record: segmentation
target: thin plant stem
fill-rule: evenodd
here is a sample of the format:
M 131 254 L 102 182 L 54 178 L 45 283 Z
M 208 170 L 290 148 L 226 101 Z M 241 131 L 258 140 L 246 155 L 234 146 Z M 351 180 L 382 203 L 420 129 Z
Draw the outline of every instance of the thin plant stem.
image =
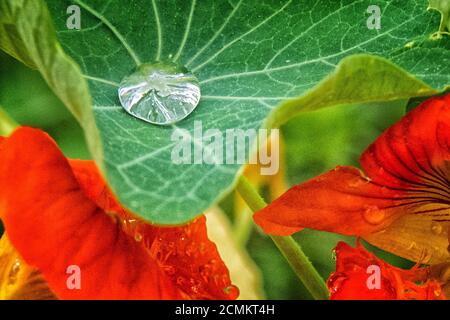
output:
M 271 236 L 271 237 L 275 244 L 286 259 L 293 270 L 314 298 L 318 300 L 324 300 L 328 299 L 329 295 L 327 287 L 323 279 L 319 274 L 303 251 L 300 245 L 290 236 Z M 263 209 L 267 204 L 255 189 L 245 177 L 241 176 L 236 187 L 236 189 L 253 212 Z

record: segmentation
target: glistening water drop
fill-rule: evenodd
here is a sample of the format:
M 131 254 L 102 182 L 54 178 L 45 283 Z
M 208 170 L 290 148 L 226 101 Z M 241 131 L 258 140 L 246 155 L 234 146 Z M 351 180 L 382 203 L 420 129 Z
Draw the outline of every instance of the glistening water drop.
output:
M 120 101 L 123 108 L 129 113 L 137 118 L 153 124 L 162 125 L 167 125 L 175 123 L 187 117 L 197 106 L 200 100 L 200 88 L 198 79 L 182 65 L 171 62 L 157 62 L 141 64 L 132 74 L 125 77 L 120 83 L 118 92 Z

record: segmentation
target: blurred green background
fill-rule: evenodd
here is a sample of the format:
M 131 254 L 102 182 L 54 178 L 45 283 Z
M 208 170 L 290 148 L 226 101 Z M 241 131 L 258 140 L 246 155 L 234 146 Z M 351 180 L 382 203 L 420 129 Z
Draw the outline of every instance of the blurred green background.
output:
M 406 101 L 387 102 L 356 106 L 340 106 L 300 115 L 281 128 L 285 139 L 286 147 L 287 179 L 292 186 L 339 165 L 358 165 L 358 159 L 363 150 L 386 128 L 398 120 L 404 113 Z M 72 116 L 48 87 L 38 72 L 26 67 L 5 54 L 0 53 L 0 105 L 20 124 L 41 128 L 51 134 L 68 157 L 86 159 L 90 157 L 85 144 L 82 131 Z M 300 283 L 269 238 L 253 228 L 247 245 L 248 252 L 262 271 L 266 296 L 271 299 L 311 299 L 310 295 Z M 294 236 L 325 279 L 334 269 L 332 250 L 340 239 L 353 243 L 353 238 L 309 230 L 304 230 Z M 389 262 L 402 267 L 410 267 L 412 263 L 372 248 L 375 253 Z M 223 201 L 220 205 L 232 216 L 232 195 Z
M 53 136 L 67 156 L 74 158 L 88 159 L 90 157 L 84 142 L 82 130 L 71 114 L 49 88 L 38 72 L 30 69 L 4 53 L 0 50 L 0 106 L 15 120 L 22 125 L 27 125 L 40 128 L 46 131 Z

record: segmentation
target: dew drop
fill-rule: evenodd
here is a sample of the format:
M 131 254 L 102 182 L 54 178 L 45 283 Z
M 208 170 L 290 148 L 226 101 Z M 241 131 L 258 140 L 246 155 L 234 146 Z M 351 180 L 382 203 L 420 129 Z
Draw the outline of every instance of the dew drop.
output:
M 406 43 L 404 46 L 404 47 L 409 49 L 413 47 L 415 43 L 413 42 L 415 41 L 413 41 Z
M 385 218 L 385 214 L 383 210 L 381 210 L 376 206 L 370 206 L 364 211 L 363 216 L 366 221 L 371 224 L 376 225 L 381 223 Z
M 440 235 L 442 232 L 442 226 L 440 224 L 436 223 L 432 223 L 431 227 L 431 231 L 436 235 Z
M 198 285 L 195 285 L 191 286 L 191 291 L 194 293 L 198 293 L 200 288 L 200 286 Z
M 176 280 L 177 285 L 182 286 L 184 286 L 187 282 L 186 278 L 182 277 L 183 276 L 178 276 Z
M 344 275 L 340 273 L 336 273 L 331 275 L 328 281 L 328 286 L 330 290 L 330 293 L 336 293 L 341 289 L 343 285 L 347 280 L 348 278 Z
M 205 253 L 206 248 L 206 244 L 202 242 L 200 243 L 199 243 L 198 247 L 199 251 L 201 254 Z
M 333 249 L 331 255 L 331 257 L 333 261 L 337 261 L 337 253 L 335 249 Z
M 434 295 L 437 297 L 439 297 L 441 294 L 441 290 L 439 289 L 435 289 L 434 291 Z
M 416 242 L 412 241 L 414 242 L 411 242 L 409 246 L 408 245 L 407 249 L 410 250 L 417 248 L 417 246 Z
M 225 287 L 223 290 L 224 293 L 230 297 L 230 299 L 234 299 L 238 297 L 239 295 L 239 290 L 236 286 L 232 285 Z
M 200 88 L 198 79 L 183 66 L 172 62 L 154 62 L 140 65 L 131 75 L 125 77 L 121 82 L 118 91 L 120 101 L 123 108 L 130 114 L 149 123 L 160 125 L 166 125 L 175 123 L 185 118 L 195 109 L 199 102 L 200 98 Z
M 138 242 L 142 241 L 143 237 L 141 233 L 137 232 L 136 232 L 134 236 L 135 241 Z
M 432 252 L 429 251 L 425 249 L 423 253 L 423 257 L 421 259 L 421 263 L 425 264 L 429 263 L 432 258 Z
M 450 282 L 450 263 L 446 268 L 444 272 L 442 273 L 441 280 L 445 283 Z
M 171 266 L 166 266 L 165 265 L 164 270 L 166 273 L 167 274 L 170 276 L 174 275 L 176 272 L 175 267 Z
M 12 266 L 8 275 L 8 284 L 10 284 L 10 285 L 15 283 L 17 279 L 17 276 L 20 270 L 21 264 L 19 259 L 16 259 Z

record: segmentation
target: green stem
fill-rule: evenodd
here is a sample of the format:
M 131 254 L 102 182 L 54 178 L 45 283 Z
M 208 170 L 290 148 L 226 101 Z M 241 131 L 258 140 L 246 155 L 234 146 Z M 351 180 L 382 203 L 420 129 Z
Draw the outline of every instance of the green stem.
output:
M 3 108 L 0 107 L 0 136 L 7 136 L 11 134 L 18 125 L 6 112 Z
M 244 247 L 245 247 L 247 243 L 251 233 L 253 225 L 252 222 L 252 217 L 253 213 L 250 209 L 246 207 L 243 211 L 236 215 L 235 221 L 234 234 L 237 243 Z
M 293 270 L 314 298 L 318 300 L 323 300 L 328 299 L 329 295 L 327 287 L 324 281 L 302 250 L 299 244 L 291 237 L 271 236 L 272 239 L 276 245 L 288 262 Z M 266 203 L 259 194 L 244 176 L 241 176 L 236 188 L 236 189 L 251 209 L 255 212 L 260 210 L 266 207 Z

